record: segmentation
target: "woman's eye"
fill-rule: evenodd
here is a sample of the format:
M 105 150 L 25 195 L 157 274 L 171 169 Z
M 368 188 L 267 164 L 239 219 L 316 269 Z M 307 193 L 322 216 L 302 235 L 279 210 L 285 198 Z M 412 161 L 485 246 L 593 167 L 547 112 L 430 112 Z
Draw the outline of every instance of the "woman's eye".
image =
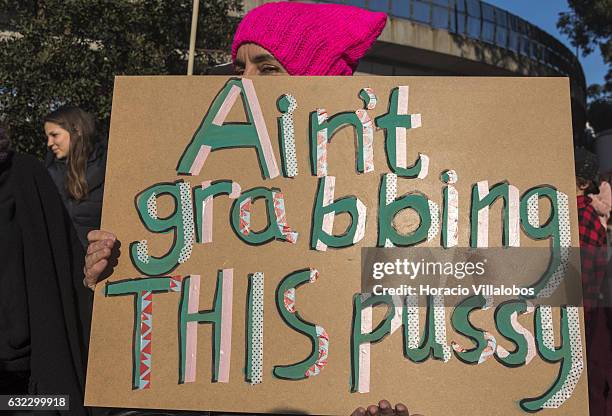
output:
M 275 66 L 273 66 L 267 65 L 269 66 L 264 66 L 261 70 L 262 73 L 273 73 L 278 72 L 279 69 Z

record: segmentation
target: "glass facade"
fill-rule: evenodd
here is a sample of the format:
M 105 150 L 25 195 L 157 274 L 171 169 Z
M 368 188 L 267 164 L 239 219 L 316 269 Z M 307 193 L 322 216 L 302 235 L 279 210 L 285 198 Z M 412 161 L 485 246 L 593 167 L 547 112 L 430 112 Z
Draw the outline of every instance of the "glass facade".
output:
M 349 4 L 377 11 L 382 11 L 393 17 L 404 19 L 462 36 L 505 49 L 543 65 L 547 66 L 559 74 L 571 77 L 584 86 L 584 75 L 578 61 L 571 51 L 555 38 L 519 17 L 479 0 L 322 0 L 327 2 Z

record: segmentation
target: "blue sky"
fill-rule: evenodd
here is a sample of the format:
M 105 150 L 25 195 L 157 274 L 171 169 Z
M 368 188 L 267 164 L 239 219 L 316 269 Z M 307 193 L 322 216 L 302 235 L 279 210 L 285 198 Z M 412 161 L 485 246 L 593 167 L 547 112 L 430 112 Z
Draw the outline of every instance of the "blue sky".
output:
M 538 26 L 564 43 L 575 53 L 575 49 L 570 44 L 568 39 L 557 30 L 556 25 L 559 12 L 565 11 L 569 10 L 566 0 L 486 0 L 486 2 L 493 5 L 504 9 Z M 602 84 L 604 81 L 604 77 L 607 72 L 607 67 L 604 63 L 598 47 L 594 52 L 585 58 L 579 55 L 580 62 L 583 67 L 588 85 L 595 83 Z

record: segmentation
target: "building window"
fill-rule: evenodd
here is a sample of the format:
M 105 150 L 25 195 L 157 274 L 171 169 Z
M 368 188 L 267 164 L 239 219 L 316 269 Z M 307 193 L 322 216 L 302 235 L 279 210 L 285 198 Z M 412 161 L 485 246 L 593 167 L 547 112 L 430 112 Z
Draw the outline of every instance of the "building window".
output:
M 430 22 L 430 4 L 419 1 L 413 1 L 413 19 L 421 22 L 429 24 Z
M 389 10 L 389 0 L 368 0 L 368 7 L 370 10 L 388 12 Z

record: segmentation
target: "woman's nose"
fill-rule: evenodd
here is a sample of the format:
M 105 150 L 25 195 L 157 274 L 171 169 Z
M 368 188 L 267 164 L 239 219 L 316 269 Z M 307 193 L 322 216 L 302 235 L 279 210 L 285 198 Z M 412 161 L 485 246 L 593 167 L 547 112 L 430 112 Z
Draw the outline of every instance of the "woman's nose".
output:
M 53 145 L 53 141 L 51 136 L 48 136 L 47 139 L 47 147 L 51 147 Z

